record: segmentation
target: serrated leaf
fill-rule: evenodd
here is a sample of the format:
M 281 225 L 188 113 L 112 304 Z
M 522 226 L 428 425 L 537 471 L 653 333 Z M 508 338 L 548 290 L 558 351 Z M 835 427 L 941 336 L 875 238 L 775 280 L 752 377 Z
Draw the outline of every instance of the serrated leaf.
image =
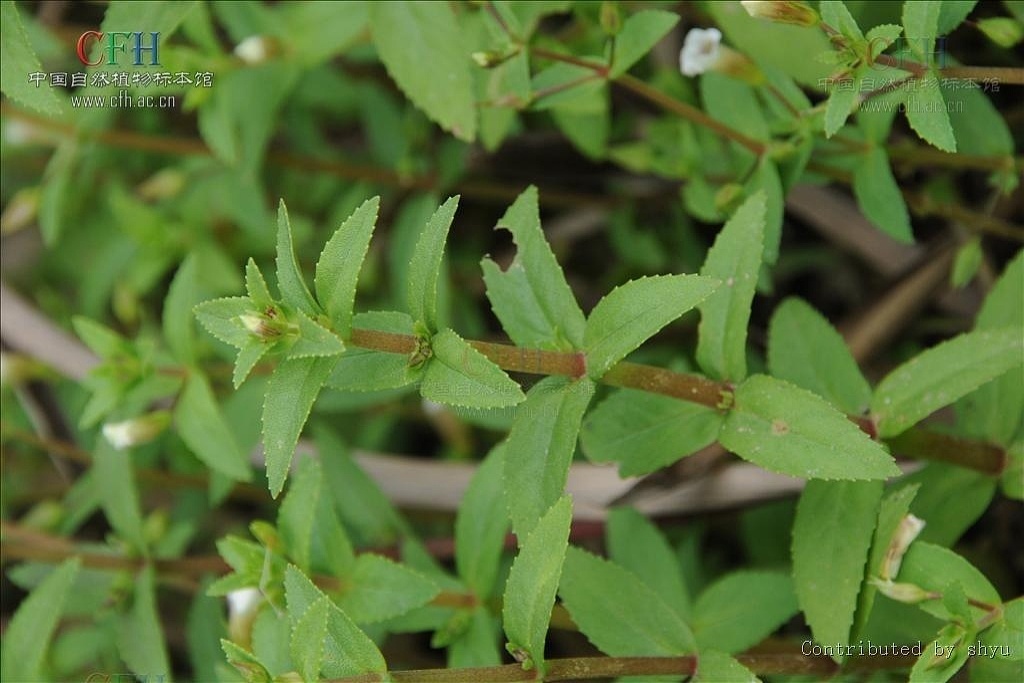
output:
M 856 21 L 844 3 L 839 0 L 823 0 L 819 5 L 819 9 L 822 19 L 845 36 L 856 40 L 863 38 L 863 34 L 858 26 Z
M 226 639 L 220 639 L 220 645 L 228 661 L 244 678 L 249 683 L 270 683 L 273 678 L 266 667 L 255 655 Z
M 232 376 L 232 382 L 235 389 L 238 389 L 244 382 L 253 369 L 259 362 L 270 348 L 267 344 L 256 338 L 250 338 L 247 344 L 241 348 L 237 354 Z
M 146 546 L 139 496 L 134 477 L 134 469 L 131 458 L 131 450 L 116 450 L 105 437 L 101 436 L 96 439 L 93 451 L 93 468 L 97 485 L 104 493 L 100 500 L 102 508 L 115 533 L 136 550 L 143 550 Z
M 118 650 L 122 658 L 132 672 L 142 676 L 148 675 L 154 672 L 171 672 L 163 630 L 160 623 L 155 591 L 156 587 L 155 571 L 152 565 L 148 565 L 136 575 L 130 611 L 121 618 L 118 630 Z
M 189 363 L 195 360 L 195 333 L 193 327 L 192 309 L 198 303 L 198 259 L 194 254 L 190 254 L 183 261 L 169 286 L 162 313 L 163 333 L 169 348 L 178 360 Z
M 21 603 L 4 629 L 2 645 L 2 661 L 0 667 L 4 681 L 26 681 L 41 680 L 43 676 L 42 665 L 63 610 L 66 597 L 76 578 L 82 562 L 75 556 L 66 560 L 43 580 Z
M 865 37 L 871 47 L 872 55 L 878 55 L 890 45 L 897 41 L 903 33 L 903 26 L 892 24 L 881 24 L 871 28 L 866 34 Z
M 881 482 L 839 482 L 809 481 L 801 496 L 793 528 L 793 576 L 797 598 L 816 642 L 845 645 L 849 642 L 859 593 L 865 574 L 865 569 L 884 488 Z M 843 659 L 842 655 L 833 657 L 840 663 Z
M 578 548 L 572 546 L 567 552 L 559 592 L 565 606 L 582 633 L 600 650 L 609 656 L 679 656 L 696 652 L 695 639 L 683 619 L 665 604 L 657 593 L 630 571 Z
M 516 535 L 523 539 L 544 514 L 563 494 L 583 414 L 594 392 L 594 383 L 585 378 L 574 381 L 560 377 L 548 377 L 530 389 L 525 402 L 519 407 L 505 447 L 504 458 L 505 499 Z
M 694 683 L 760 683 L 760 679 L 735 659 L 728 655 L 714 650 L 701 650 L 696 673 L 693 679 Z
M 424 323 L 428 329 L 435 330 L 437 325 L 437 305 L 438 283 L 440 279 L 445 242 L 459 202 L 459 195 L 448 199 L 430 218 L 416 245 L 409 267 L 407 294 L 409 311 L 415 321 Z
M 301 311 L 296 311 L 295 318 L 297 325 L 298 337 L 289 348 L 287 358 L 292 359 L 301 358 L 337 356 L 345 351 L 345 345 L 338 336 L 307 316 Z
M 765 156 L 759 160 L 757 170 L 752 176 L 745 187 L 745 191 L 749 196 L 763 191 L 766 198 L 765 226 L 763 235 L 764 245 L 763 261 L 769 265 L 777 263 L 781 238 L 784 207 L 785 191 L 776 165 L 769 157 Z
M 246 265 L 245 272 L 245 284 L 247 293 L 253 307 L 257 310 L 263 310 L 274 305 L 274 301 L 271 295 L 263 274 L 253 259 L 249 258 Z
M 432 355 L 423 374 L 420 390 L 423 397 L 438 403 L 473 407 L 494 408 L 515 405 L 523 400 L 524 396 L 518 384 L 508 377 L 505 372 L 450 329 L 445 329 L 434 336 L 431 343 Z
M 368 673 L 383 673 L 388 669 L 385 660 L 372 640 L 352 622 L 350 618 L 326 596 L 295 566 L 289 565 L 286 570 L 284 583 L 288 611 L 293 624 L 316 602 L 327 599 L 327 628 L 321 672 L 324 677 L 337 678 Z
M 722 283 L 700 306 L 701 318 L 696 356 L 698 363 L 704 371 L 719 379 L 738 381 L 746 377 L 746 335 L 750 312 L 763 252 L 763 240 L 767 207 L 765 194 L 758 192 L 746 200 L 735 212 L 719 233 L 701 270 L 701 276 L 718 279 Z
M 324 646 L 326 638 L 328 613 L 330 600 L 326 597 L 321 597 L 310 605 L 300 617 L 293 620 L 290 641 L 290 655 L 303 681 L 320 681 L 320 668 L 324 653 Z
M 496 225 L 511 232 L 517 248 L 516 258 L 504 272 L 488 257 L 481 262 L 488 298 L 506 333 L 519 346 L 569 351 L 582 346 L 586 321 L 541 228 L 537 188 L 531 185 L 516 200 Z
M 793 476 L 814 479 L 883 479 L 900 473 L 889 454 L 836 409 L 815 394 L 778 379 L 762 375 L 754 375 L 736 389 L 734 403 L 723 425 L 719 438 L 722 445 L 742 457 L 769 470 Z
M 801 299 L 789 298 L 777 307 L 770 322 L 768 340 L 768 362 L 772 376 L 791 382 L 828 400 L 849 414 L 864 414 L 870 402 L 871 390 L 843 339 L 822 315 Z
M 476 134 L 476 114 L 470 70 L 469 51 L 452 9 L 446 3 L 389 2 L 370 4 L 370 22 L 376 48 L 390 75 L 410 100 L 430 118 L 462 140 L 472 141 Z
M 1022 363 L 1024 344 L 1019 328 L 1005 327 L 989 330 L 979 330 L 963 334 L 924 351 L 888 374 L 876 388 L 871 407 L 881 437 L 895 436 L 918 422 L 936 410 L 951 403 Z
M 207 301 L 195 306 L 194 312 L 198 320 L 208 332 L 221 341 L 239 349 L 245 348 L 254 338 L 253 334 L 240 322 L 239 317 L 246 314 L 250 314 L 255 310 L 252 303 L 248 297 L 227 297 Z
M 282 489 L 293 457 L 299 436 L 322 386 L 333 369 L 336 358 L 322 358 L 284 359 L 274 371 L 267 385 L 263 411 L 263 438 L 269 487 L 272 494 L 275 498 Z
M 311 316 L 315 317 L 319 311 L 319 307 L 310 292 L 299 268 L 294 249 L 291 226 L 286 206 L 282 200 L 279 204 L 276 250 L 276 263 L 278 283 L 283 302 Z
M 935 41 L 938 31 L 938 24 L 942 2 L 935 0 L 912 0 L 903 4 L 902 19 L 905 34 L 911 50 L 916 56 L 927 63 L 931 63 L 934 57 Z
M 189 372 L 184 389 L 179 396 L 174 413 L 176 427 L 181 438 L 192 452 L 209 467 L 236 481 L 251 481 L 251 469 L 226 420 L 207 380 L 197 369 Z
M 434 581 L 405 565 L 397 563 L 382 556 L 370 553 L 358 555 L 351 573 L 345 577 L 346 588 L 338 600 L 339 607 L 356 623 L 371 623 L 400 616 L 429 603 L 438 593 L 440 589 Z
M 620 32 L 615 38 L 615 47 L 614 60 L 608 78 L 615 78 L 625 73 L 657 44 L 679 22 L 679 15 L 673 12 L 658 10 L 643 10 L 628 17 L 623 24 Z
M 349 346 L 339 359 L 327 383 L 329 387 L 349 391 L 379 391 L 404 387 L 416 382 L 422 373 L 422 368 L 410 367 L 409 356 Z M 390 311 L 375 311 L 356 314 L 353 319 L 353 328 L 382 331 L 397 334 L 414 335 L 413 319 L 405 313 Z
M 15 4 L 12 0 L 4 0 L 0 5 L 0 22 L 4 27 L 4 37 L 0 49 L 0 90 L 13 100 L 43 113 L 52 115 L 61 113 L 64 108 L 62 101 L 57 97 L 55 89 L 48 85 L 48 79 L 44 77 L 42 85 L 33 85 L 29 78 L 30 74 L 43 73 L 41 65 L 30 43 L 29 38 Z
M 892 173 L 887 155 L 882 148 L 872 147 L 861 159 L 854 171 L 853 188 L 858 204 L 865 215 L 877 228 L 897 240 L 908 244 L 914 241 L 909 216 L 904 198 Z
M 937 36 L 943 36 L 948 34 L 961 25 L 976 5 L 978 0 L 945 0 L 940 3 L 939 15 L 937 23 Z
M 335 574 L 347 573 L 356 560 L 350 543 L 335 515 L 325 489 L 320 463 L 311 459 L 305 459 L 299 465 L 279 509 L 277 525 L 289 557 L 304 571 L 315 569 L 317 559 Z
M 992 605 L 1002 604 L 1001 598 L 986 576 L 967 560 L 950 549 L 920 540 L 913 543 L 905 555 L 897 579 L 900 583 L 910 583 L 930 592 L 945 593 L 951 584 L 958 583 L 968 598 Z M 917 604 L 919 608 L 943 620 L 949 620 L 955 617 L 941 600 L 928 600 Z M 981 607 L 971 606 L 974 619 L 979 619 L 986 613 Z
M 932 75 L 928 77 L 916 79 L 904 87 L 907 97 L 907 102 L 905 108 L 907 120 L 911 127 L 922 139 L 941 150 L 952 153 L 957 151 L 957 145 L 949 115 L 948 105 L 940 87 L 941 77 Z M 916 2 L 908 2 L 907 4 L 919 4 Z
M 363 203 L 338 229 L 326 244 L 317 264 L 314 284 L 318 299 L 323 306 L 336 332 L 344 338 L 349 337 L 358 277 L 376 222 L 380 200 L 377 196 Z
M 637 390 L 623 389 L 612 394 L 586 416 L 580 434 L 581 445 L 588 458 L 595 462 L 618 462 L 620 476 L 626 477 L 651 473 L 698 451 L 716 440 L 724 416 L 716 410 L 702 405 Z
M 493 514 L 494 501 L 501 500 L 503 494 L 504 446 L 500 445 L 493 449 L 477 469 L 463 497 L 455 523 L 455 565 L 459 576 L 478 598 L 486 599 L 493 590 L 497 577 L 508 521 L 504 514 Z
M 572 499 L 568 496 L 564 496 L 548 510 L 521 544 L 519 552 L 512 564 L 504 592 L 502 613 L 504 630 L 508 640 L 507 650 L 528 667 L 535 668 L 542 677 L 544 673 L 544 646 L 552 609 L 566 553 L 572 513 Z
M 719 284 L 714 278 L 692 275 L 663 275 L 642 278 L 630 281 L 614 289 L 598 302 L 588 318 L 584 336 L 588 376 L 598 380 L 615 364 L 668 324 L 709 297 Z
M 612 561 L 633 573 L 660 596 L 661 600 L 685 620 L 689 620 L 691 609 L 689 592 L 684 582 L 682 569 L 670 544 L 653 523 L 632 508 L 615 508 L 609 514 L 606 527 L 606 538 L 609 555 Z
M 766 571 L 737 571 L 723 577 L 704 590 L 696 601 L 691 623 L 698 647 L 702 650 L 712 649 L 731 654 L 750 648 L 766 638 L 798 612 L 798 608 L 792 580 L 787 573 Z
M 848 86 L 841 84 L 836 84 L 830 94 L 826 106 L 824 122 L 824 130 L 826 137 L 830 138 L 843 127 L 851 112 L 857 100 L 858 94 L 856 87 L 852 84 Z

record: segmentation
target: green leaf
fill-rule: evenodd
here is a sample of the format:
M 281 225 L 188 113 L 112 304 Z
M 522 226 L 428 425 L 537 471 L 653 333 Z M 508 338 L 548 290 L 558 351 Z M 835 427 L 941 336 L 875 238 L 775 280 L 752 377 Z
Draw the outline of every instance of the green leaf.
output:
M 162 318 L 164 335 L 168 346 L 178 360 L 188 363 L 195 361 L 195 333 L 193 327 L 192 309 L 198 302 L 198 259 L 194 253 L 185 258 L 171 282 L 165 299 Z
M 996 590 L 982 572 L 961 556 L 949 549 L 919 540 L 913 543 L 904 557 L 897 580 L 902 583 L 909 583 L 931 592 L 945 593 L 951 584 L 959 583 L 968 598 L 992 605 L 1002 604 L 1001 598 Z M 918 603 L 918 607 L 942 620 L 949 620 L 955 617 L 941 599 Z M 982 608 L 970 606 L 975 619 L 979 619 L 986 613 Z
M 914 665 L 910 673 L 909 683 L 944 683 L 954 676 L 967 661 L 969 654 L 967 642 L 970 637 L 963 625 L 956 623 L 949 623 L 940 630 L 935 640 L 924 647 L 922 654 Z
M 42 665 L 63 610 L 65 600 L 79 572 L 81 560 L 75 556 L 66 560 L 43 580 L 18 607 L 4 629 L 2 645 L 2 676 L 5 681 L 34 681 L 43 679 Z
M 682 570 L 672 547 L 653 523 L 632 508 L 615 508 L 609 513 L 606 530 L 608 552 L 612 561 L 633 573 L 658 594 L 663 602 L 685 620 L 689 619 L 691 610 L 689 592 L 684 582 Z
M 44 77 L 42 85 L 33 85 L 28 76 L 34 73 L 43 73 L 40 62 L 31 45 L 15 3 L 11 0 L 4 0 L 0 5 L 0 22 L 5 27 L 0 50 L 0 90 L 13 100 L 43 113 L 52 115 L 62 113 L 64 109 L 63 103 Z
M 711 444 L 716 440 L 724 416 L 714 409 L 698 404 L 637 390 L 623 389 L 612 394 L 589 413 L 583 423 L 580 436 L 583 451 L 592 462 L 619 462 L 619 474 L 624 477 L 648 474 L 673 463 Z
M 455 523 L 455 563 L 458 574 L 478 598 L 485 599 L 490 595 L 496 582 L 508 521 L 504 514 L 493 514 L 493 503 L 503 497 L 504 447 L 500 445 L 493 449 L 477 469 L 463 497 Z
M 226 639 L 221 639 L 220 644 L 228 661 L 244 678 L 249 683 L 271 683 L 272 676 L 267 668 L 255 655 Z
M 721 578 L 702 592 L 695 604 L 691 623 L 697 644 L 701 651 L 712 649 L 731 654 L 745 650 L 762 641 L 798 612 L 798 607 L 792 579 L 785 572 L 759 571 L 736 571 Z
M 953 402 L 1011 369 L 1021 365 L 1024 342 L 1019 328 L 1003 327 L 990 330 L 978 330 L 963 334 L 924 351 L 888 374 L 877 387 L 872 402 L 872 410 L 881 437 L 895 436 L 918 422 L 936 410 Z
M 276 263 L 278 283 L 282 298 L 285 303 L 313 317 L 319 312 L 319 307 L 310 292 L 304 280 L 296 258 L 293 242 L 291 226 L 286 206 L 282 200 L 279 204 L 278 213 L 278 223 L 276 253 Z
M 311 604 L 298 619 L 293 619 L 293 626 L 291 631 L 290 648 L 291 657 L 303 681 L 320 681 L 320 669 L 324 654 L 324 647 L 327 634 L 327 624 L 330 602 L 327 597 L 321 597 Z
M 310 571 L 314 566 L 314 549 L 319 556 L 327 555 L 326 562 L 337 574 L 348 573 L 356 560 L 351 546 L 331 507 L 329 494 L 325 490 L 321 466 L 317 461 L 307 458 L 300 462 L 279 509 L 277 525 L 289 557 L 304 571 Z
M 587 355 L 587 370 L 590 377 L 598 379 L 619 361 L 668 324 L 709 297 L 719 284 L 714 278 L 691 275 L 663 275 L 642 278 L 630 281 L 614 289 L 598 302 L 588 318 L 584 338 L 584 345 Z
M 427 365 L 420 388 L 423 397 L 438 403 L 471 407 L 494 408 L 515 405 L 523 400 L 524 396 L 518 384 L 508 377 L 503 370 L 451 330 L 444 329 L 433 337 L 431 344 L 432 356 Z
M 508 639 L 507 650 L 527 668 L 535 668 L 542 677 L 544 673 L 544 646 L 551 613 L 565 557 L 572 514 L 572 499 L 568 496 L 564 496 L 548 510 L 521 544 L 520 551 L 513 562 L 505 588 L 502 612 L 504 630 Z
M 431 119 L 463 141 L 471 141 L 475 138 L 477 123 L 471 76 L 469 51 L 452 9 L 445 3 L 390 2 L 370 4 L 370 22 L 376 48 L 389 74 L 409 99 Z
M 97 355 L 105 359 L 125 354 L 130 352 L 130 346 L 124 338 L 109 328 L 88 318 L 81 316 L 72 317 L 72 323 L 76 333 L 83 342 Z
M 330 387 L 347 391 L 369 392 L 400 388 L 414 383 L 422 373 L 422 369 L 410 367 L 408 355 L 390 353 L 355 347 L 348 347 L 337 363 L 327 383 Z M 398 334 L 415 335 L 412 317 L 404 313 L 392 311 L 374 311 L 356 314 L 353 319 L 353 328 L 374 330 Z
M 695 676 L 693 679 L 694 683 L 760 683 L 760 679 L 729 655 L 713 650 L 706 649 L 701 651 Z
M 819 4 L 819 9 L 823 21 L 827 23 L 845 36 L 855 40 L 863 39 L 863 35 L 856 21 L 844 3 L 839 0 L 824 0 Z
M 937 26 L 937 36 L 947 35 L 961 25 L 976 5 L 978 0 L 944 0 L 936 4 L 940 4 Z
M 336 359 L 330 358 L 309 358 L 285 359 L 276 368 L 267 385 L 263 411 L 263 438 L 269 487 L 272 494 L 275 498 L 282 489 L 293 457 L 299 436 L 320 390 L 333 369 Z
M 221 341 L 239 349 L 247 347 L 255 338 L 251 332 L 240 321 L 240 316 L 254 313 L 253 303 L 246 297 L 228 297 L 203 302 L 194 308 L 195 315 L 199 321 L 208 332 Z
M 720 232 L 708 254 L 700 275 L 719 280 L 722 285 L 700 305 L 701 318 L 696 359 L 703 370 L 718 379 L 738 381 L 746 377 L 746 336 L 750 312 L 763 252 L 763 239 L 766 217 L 766 196 L 760 191 L 750 197 L 739 207 Z
M 854 171 L 853 189 L 859 206 L 867 218 L 878 228 L 898 241 L 906 243 L 914 243 L 908 211 L 901 191 L 892 173 L 886 152 L 881 147 L 872 147 L 861 159 Z
M 583 414 L 594 392 L 594 384 L 585 377 L 575 381 L 560 377 L 548 377 L 530 389 L 525 402 L 519 407 L 505 447 L 504 460 L 504 491 L 514 531 L 521 540 L 530 532 L 541 517 L 563 494 L 571 463 Z
M 906 38 L 912 52 L 921 60 L 928 64 L 934 61 L 935 40 L 938 33 L 938 24 L 942 2 L 935 0 L 912 0 L 903 4 L 902 21 Z
M 246 290 L 253 307 L 257 310 L 263 310 L 274 305 L 274 301 L 271 295 L 264 277 L 254 259 L 249 258 L 246 265 L 245 272 L 245 282 Z
M 237 390 L 244 382 L 253 369 L 268 351 L 270 347 L 261 340 L 252 337 L 239 351 L 237 355 L 232 375 L 232 379 L 233 387 Z
M 915 472 L 900 479 L 899 486 L 919 485 L 920 489 L 911 506 L 911 511 L 920 518 L 926 519 L 928 523 L 918 539 L 945 546 L 951 546 L 977 521 L 988 508 L 995 492 L 997 482 L 991 475 L 950 464 L 938 462 L 930 462 Z
M 900 473 L 889 454 L 832 406 L 814 394 L 781 380 L 762 375 L 754 375 L 737 388 L 733 405 L 718 437 L 723 446 L 740 456 L 769 470 L 793 476 L 815 479 L 883 479 Z
M 459 197 L 455 196 L 448 199 L 430 218 L 416 245 L 409 267 L 407 291 L 409 311 L 415 321 L 424 323 L 428 329 L 435 330 L 437 326 L 437 296 L 445 242 L 459 202 Z
M 345 577 L 346 588 L 338 600 L 339 607 L 357 623 L 371 623 L 403 615 L 430 602 L 440 590 L 436 583 L 417 571 L 376 554 L 364 553 L 357 557 L 352 572 Z
M 572 546 L 567 552 L 559 593 L 573 620 L 588 640 L 604 653 L 611 656 L 678 656 L 696 652 L 694 637 L 682 617 L 666 605 L 657 593 L 630 571 L 578 548 Z
M 554 349 L 566 351 L 582 347 L 586 321 L 541 228 L 537 188 L 531 185 L 516 199 L 496 226 L 511 231 L 517 250 L 516 257 L 504 272 L 489 258 L 484 258 L 481 263 L 488 298 L 495 313 L 509 337 L 519 346 Z
M 200 371 L 194 369 L 189 372 L 184 389 L 179 396 L 174 415 L 176 427 L 181 438 L 192 452 L 209 467 L 236 481 L 251 481 L 251 469 L 226 420 L 207 380 Z
M 288 611 L 293 625 L 316 603 L 325 599 L 328 608 L 327 621 L 327 634 L 323 644 L 324 648 L 321 670 L 324 677 L 337 678 L 368 673 L 383 674 L 387 669 L 386 662 L 377 647 L 364 632 L 360 630 L 344 612 L 332 602 L 295 566 L 289 565 L 286 570 L 284 583 Z
M 336 356 L 344 352 L 345 346 L 341 339 L 334 333 L 313 320 L 301 311 L 296 311 L 295 317 L 298 333 L 298 337 L 290 347 L 286 356 L 290 359 Z
M 947 103 L 940 86 L 941 77 L 934 74 L 928 77 L 916 79 L 903 88 L 907 96 L 907 101 L 905 109 L 908 123 L 921 138 L 941 150 L 952 153 L 957 151 L 957 145 L 950 119 Z M 913 1 L 904 4 L 913 5 L 919 2 Z
M 984 255 L 979 237 L 975 237 L 968 240 L 958 247 L 950 277 L 950 284 L 955 288 L 962 288 L 971 282 L 976 275 L 983 261 Z
M 793 527 L 793 576 L 797 598 L 816 641 L 820 643 L 845 645 L 849 642 L 857 604 L 883 492 L 882 482 L 841 482 L 809 481 L 800 498 Z M 836 660 L 841 662 L 844 658 L 837 655 Z
M 848 86 L 841 83 L 834 85 L 827 102 L 824 123 L 824 130 L 827 138 L 831 138 L 838 130 L 842 128 L 854 107 L 858 97 L 858 93 L 855 85 L 857 81 Z
M 478 606 L 473 611 L 466 629 L 448 645 L 448 668 L 461 668 L 495 666 L 502 664 L 502 658 L 497 646 L 498 631 L 496 620 L 485 606 Z
M 768 341 L 768 361 L 772 376 L 791 382 L 828 400 L 847 413 L 864 414 L 871 400 L 871 388 L 863 376 L 843 339 L 822 315 L 801 299 L 788 298 L 776 308 L 770 323 Z
M 162 627 L 160 622 L 155 590 L 156 586 L 155 570 L 152 565 L 147 565 L 136 576 L 130 611 L 120 620 L 118 638 L 118 649 L 121 657 L 132 672 L 142 676 L 162 674 L 168 677 L 171 671 Z
M 660 10 L 643 10 L 628 17 L 623 24 L 621 31 L 615 38 L 614 60 L 608 77 L 613 79 L 624 74 L 656 45 L 680 21 L 677 13 Z
M 338 229 L 327 243 L 317 264 L 314 284 L 316 293 L 337 333 L 344 338 L 349 338 L 358 277 L 375 225 L 378 213 L 380 198 L 375 196 L 361 205 Z
M 105 437 L 101 436 L 96 439 L 93 451 L 93 466 L 97 486 L 105 493 L 101 497 L 101 506 L 115 533 L 136 550 L 143 550 L 146 546 L 142 515 L 130 450 L 117 450 Z

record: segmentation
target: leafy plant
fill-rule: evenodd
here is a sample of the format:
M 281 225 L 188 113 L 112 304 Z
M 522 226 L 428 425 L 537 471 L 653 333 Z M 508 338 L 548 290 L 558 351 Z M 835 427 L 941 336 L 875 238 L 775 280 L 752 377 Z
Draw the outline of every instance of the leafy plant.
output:
M 1022 166 L 997 98 L 957 83 L 1020 85 L 1019 68 L 947 65 L 945 36 L 990 40 L 983 53 L 1005 61 L 1019 17 L 964 3 L 847 4 L 826 0 L 814 6 L 798 2 L 699 3 L 653 9 L 625 3 L 112 3 L 79 46 L 139 28 L 160 35 L 161 68 L 196 78 L 210 65 L 212 86 L 154 84 L 138 58 L 123 73 L 143 105 L 115 117 L 98 80 L 64 93 L 25 74 L 67 62 L 52 37 L 96 10 L 76 7 L 69 19 L 4 1 L 5 242 L 39 232 L 37 268 L 11 274 L 33 300 L 30 304 L 4 286 L 4 555 L 9 564 L 3 649 L 3 680 L 61 679 L 90 674 L 231 681 L 580 680 L 640 676 L 707 681 L 826 678 L 923 681 L 1020 679 L 1024 604 L 1000 526 L 1024 497 L 1024 233 L 1006 214 Z M 503 179 L 503 154 L 537 134 L 556 140 L 601 182 L 601 192 L 518 185 Z M 832 229 L 894 280 L 884 287 L 799 230 L 793 217 Z M 521 159 L 521 175 L 550 179 L 548 151 L 532 151 L 543 167 Z M 183 98 L 173 116 L 145 99 L 157 92 Z M 552 228 L 552 207 L 568 205 L 576 227 Z M 200 139 L 153 133 L 171 120 Z M 848 309 L 862 314 L 837 330 L 829 319 Z M 931 295 L 948 276 L 954 285 L 941 300 Z M 944 316 L 917 317 L 928 301 Z M 509 206 L 494 224 L 493 198 Z M 849 185 L 849 198 L 823 183 Z

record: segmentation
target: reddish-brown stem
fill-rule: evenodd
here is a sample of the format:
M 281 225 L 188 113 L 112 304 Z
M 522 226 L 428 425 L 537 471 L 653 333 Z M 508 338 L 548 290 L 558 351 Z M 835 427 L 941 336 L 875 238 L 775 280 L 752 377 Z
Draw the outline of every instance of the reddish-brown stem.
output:
M 530 49 L 530 53 L 537 57 L 571 64 L 592 70 L 598 75 L 602 77 L 606 77 L 608 73 L 608 69 L 607 65 L 581 58 L 571 55 L 557 52 L 540 47 L 532 46 Z
M 912 429 L 887 440 L 895 452 L 904 453 L 927 453 L 929 460 L 949 463 L 993 475 L 997 475 L 1004 471 L 1006 464 L 1006 454 L 1004 450 L 992 445 L 947 434 L 938 433 L 917 429 Z

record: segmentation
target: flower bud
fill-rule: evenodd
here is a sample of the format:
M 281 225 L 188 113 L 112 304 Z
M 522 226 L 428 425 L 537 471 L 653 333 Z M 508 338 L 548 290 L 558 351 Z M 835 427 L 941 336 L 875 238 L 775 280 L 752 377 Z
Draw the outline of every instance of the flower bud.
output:
M 254 35 L 245 39 L 236 46 L 233 53 L 246 64 L 251 66 L 260 64 L 267 61 L 279 52 L 277 42 L 271 37 L 259 35 Z
M 264 341 L 273 340 L 280 336 L 281 332 L 279 328 L 271 319 L 266 316 L 253 313 L 247 313 L 239 316 L 239 320 L 248 331 L 258 338 Z
M 741 0 L 741 4 L 751 17 L 772 21 L 810 27 L 819 24 L 820 18 L 816 11 L 806 4 L 802 2 L 783 0 L 768 1 L 752 0 Z
M 724 74 L 752 84 L 761 83 L 763 77 L 756 65 L 741 53 L 721 44 L 722 33 L 716 28 L 706 29 L 694 28 L 687 33 L 680 53 L 679 64 L 681 72 L 686 76 L 693 77 L 709 71 Z
M 228 622 L 229 635 L 232 641 L 245 647 L 250 643 L 252 626 L 258 613 L 258 609 L 263 600 L 261 592 L 256 588 L 249 587 L 235 590 L 227 593 L 228 613 L 229 617 Z
M 902 559 L 913 540 L 918 536 L 925 525 L 924 521 L 909 513 L 900 522 L 886 552 L 880 576 L 884 579 L 890 579 L 898 575 Z
M 600 24 L 606 35 L 613 36 L 617 35 L 621 31 L 622 25 L 621 14 L 619 10 L 618 3 L 613 0 L 605 0 L 602 4 L 600 10 Z
M 0 231 L 4 234 L 11 234 L 32 224 L 35 220 L 38 212 L 40 192 L 38 187 L 28 187 L 20 190 L 12 196 L 0 217 Z
M 121 450 L 150 442 L 166 429 L 170 422 L 170 414 L 166 411 L 157 411 L 143 416 L 120 422 L 103 424 L 102 432 L 104 436 L 117 450 Z
M 935 599 L 939 596 L 934 593 L 927 591 L 916 585 L 908 583 L 895 583 L 890 580 L 885 579 L 871 578 L 870 583 L 875 586 L 878 591 L 890 598 L 897 601 L 909 604 L 915 604 L 926 600 Z

